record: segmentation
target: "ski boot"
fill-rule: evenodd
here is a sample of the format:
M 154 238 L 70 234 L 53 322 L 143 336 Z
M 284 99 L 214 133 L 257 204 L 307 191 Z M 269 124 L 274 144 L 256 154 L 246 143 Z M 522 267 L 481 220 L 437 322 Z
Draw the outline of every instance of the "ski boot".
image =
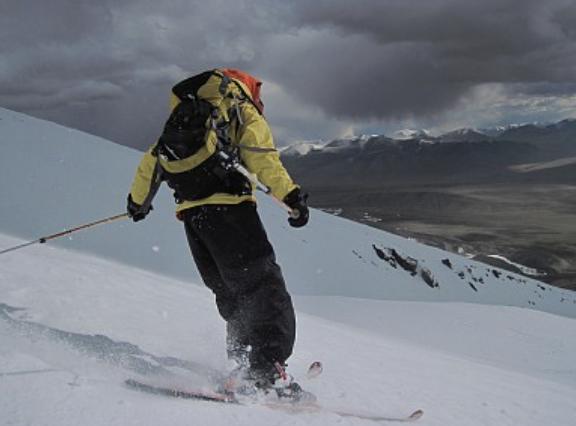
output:
M 311 403 L 316 401 L 316 397 L 309 392 L 303 390 L 301 386 L 285 371 L 285 368 L 276 362 L 273 367 L 265 370 L 260 370 L 248 369 L 241 367 L 234 369 L 228 376 L 221 385 L 219 391 L 226 394 L 242 399 L 249 399 L 256 400 L 261 399 L 285 403 Z
M 274 365 L 274 370 L 271 376 L 265 377 L 259 384 L 260 388 L 264 390 L 268 394 L 274 394 L 279 401 L 285 403 L 292 403 L 315 402 L 317 398 L 309 392 L 303 390 L 301 386 L 297 383 L 291 375 L 286 372 L 285 367 L 276 362 Z

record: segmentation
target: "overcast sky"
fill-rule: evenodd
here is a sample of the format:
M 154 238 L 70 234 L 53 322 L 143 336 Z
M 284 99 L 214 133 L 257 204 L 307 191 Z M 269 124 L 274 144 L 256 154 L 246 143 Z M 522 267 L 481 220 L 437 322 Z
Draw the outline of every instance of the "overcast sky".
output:
M 123 144 L 144 148 L 157 138 L 168 112 L 168 96 L 171 86 L 187 76 L 216 67 L 238 67 L 264 79 L 263 95 L 267 116 L 280 145 L 294 140 L 327 139 L 359 133 L 391 133 L 400 128 L 426 128 L 438 132 L 464 126 L 479 127 L 515 122 L 558 120 L 576 115 L 576 0 L 227 0 L 0 0 L 0 105 L 97 134 Z

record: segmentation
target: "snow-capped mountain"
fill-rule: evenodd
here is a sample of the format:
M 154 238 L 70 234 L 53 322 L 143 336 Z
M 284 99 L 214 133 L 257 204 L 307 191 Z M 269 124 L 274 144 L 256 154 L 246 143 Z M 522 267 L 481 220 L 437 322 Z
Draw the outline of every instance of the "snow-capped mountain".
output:
M 281 155 L 290 155 L 299 156 L 306 155 L 313 151 L 321 151 L 326 143 L 322 141 L 318 140 L 316 141 L 299 141 L 279 149 Z
M 338 139 L 331 141 L 299 141 L 282 148 L 281 153 L 286 156 L 294 155 L 299 156 L 304 156 L 310 153 L 332 153 L 347 149 L 358 150 L 377 141 L 392 144 L 396 141 L 409 141 L 421 144 L 431 144 L 447 142 L 454 143 L 461 143 L 499 141 L 530 143 L 570 141 L 576 137 L 576 119 L 569 118 L 556 123 L 534 123 L 512 124 L 478 129 L 474 128 L 461 128 L 450 131 L 437 136 L 432 135 L 430 131 L 423 129 L 404 129 L 394 132 L 392 138 L 385 135 L 362 135 L 349 138 Z
M 510 172 L 515 165 L 560 161 L 576 156 L 576 119 L 567 119 L 553 124 L 526 124 L 479 130 L 468 128 L 462 128 L 434 137 L 423 131 L 404 131 L 395 138 L 390 138 L 383 135 L 374 135 L 335 140 L 324 144 L 314 145 L 314 149 L 298 146 L 286 148 L 283 154 L 290 171 L 307 184 L 313 186 L 354 186 L 359 187 L 374 186 L 375 182 L 387 182 L 391 184 L 410 183 L 454 183 L 517 182 L 520 176 Z M 572 182 L 572 173 L 560 174 L 554 177 L 547 176 L 542 178 L 564 184 Z M 289 155 L 290 152 L 299 152 L 299 156 Z
M 319 140 L 311 141 L 299 141 L 279 149 L 281 155 L 287 157 L 292 156 L 299 157 L 311 154 L 318 154 L 327 153 L 332 154 L 341 152 L 345 152 L 348 150 L 362 150 L 367 142 L 374 138 L 378 138 L 381 136 L 375 135 L 361 135 L 348 138 L 342 138 L 333 140 L 328 142 Z
M 291 173 L 312 195 L 310 199 L 313 205 L 351 219 L 394 232 L 400 232 L 454 251 L 464 246 L 490 264 L 495 264 L 495 259 L 486 256 L 497 252 L 521 264 L 548 272 L 543 279 L 550 283 L 571 288 L 576 285 L 576 270 L 573 266 L 576 255 L 574 243 L 576 236 L 569 224 L 574 220 L 570 208 L 576 174 L 576 167 L 573 160 L 576 156 L 576 120 L 568 119 L 557 123 L 513 125 L 493 131 L 462 128 L 440 136 L 398 141 L 382 136 L 373 136 L 360 147 L 342 149 L 333 153 L 317 151 L 298 157 L 284 156 L 284 162 Z M 496 228 L 537 199 L 542 212 L 533 224 L 534 230 L 522 229 L 517 221 L 509 221 L 506 228 Z M 549 245 L 540 243 L 556 233 L 560 237 Z M 471 225 L 475 232 L 466 232 L 466 227 L 458 229 L 461 224 Z M 493 193 L 489 198 L 477 197 L 478 192 Z M 537 192 L 549 194 L 542 199 Z M 519 240 L 511 235 L 524 235 Z M 509 265 L 497 264 L 512 269 Z
M 336 153 L 350 149 L 355 150 L 363 149 L 367 142 L 376 136 L 370 135 L 361 135 L 353 137 L 337 139 L 327 143 L 323 146 L 322 151 L 324 153 Z
M 183 425 L 198 424 L 262 426 L 272 424 L 317 425 L 333 424 L 364 425 L 367 420 L 339 417 L 330 409 L 391 416 L 403 415 L 419 407 L 425 412 L 421 425 L 546 424 L 571 425 L 576 414 L 576 386 L 573 354 L 576 349 L 576 294 L 378 230 L 313 210 L 309 225 L 299 230 L 287 226 L 285 213 L 263 196 L 259 207 L 298 310 L 298 339 L 289 369 L 307 389 L 316 394 L 325 410 L 296 414 L 259 406 L 227 406 L 137 393 L 123 386 L 123 380 L 132 376 L 192 388 L 214 386 L 210 377 L 225 370 L 224 327 L 216 312 L 211 294 L 203 287 L 193 267 L 181 225 L 174 218 L 171 194 L 161 189 L 152 214 L 143 223 L 112 223 L 43 245 L 35 245 L 0 257 L 0 420 L 10 425 Z M 4 150 L 0 162 L 0 249 L 81 223 L 122 212 L 131 178 L 141 153 L 80 132 L 0 109 L 0 136 Z M 306 365 L 318 358 L 324 362 L 325 373 L 313 381 L 305 378 Z
M 442 142 L 446 142 L 450 143 L 457 142 L 477 142 L 490 140 L 491 138 L 485 133 L 476 129 L 468 128 L 461 128 L 443 134 L 436 139 L 437 141 Z
M 566 119 L 559 122 L 549 124 L 533 123 L 515 126 L 508 128 L 497 137 L 501 140 L 508 140 L 535 143 L 555 144 L 565 142 L 573 142 L 576 137 L 576 119 Z
M 401 140 L 424 139 L 430 137 L 430 132 L 424 129 L 401 129 L 393 133 L 393 139 Z
M 512 129 L 513 129 L 523 125 L 521 124 L 507 124 L 509 125 L 499 126 L 495 126 L 484 128 L 479 129 L 479 132 L 491 137 L 497 137 L 499 136 L 506 131 Z
M 576 127 L 576 118 L 568 118 L 554 124 L 552 125 L 555 126 L 557 128 L 561 129 L 570 128 L 574 128 L 575 125 Z

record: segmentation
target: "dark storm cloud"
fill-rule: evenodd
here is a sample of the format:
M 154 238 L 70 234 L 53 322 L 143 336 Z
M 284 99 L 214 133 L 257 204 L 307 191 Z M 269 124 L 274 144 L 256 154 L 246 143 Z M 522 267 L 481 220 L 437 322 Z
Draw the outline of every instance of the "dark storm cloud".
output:
M 509 83 L 538 84 L 540 89 L 556 93 L 564 88 L 574 93 L 572 83 L 576 82 L 576 5 L 574 1 L 554 0 L 545 2 L 533 0 L 416 0 L 407 1 L 387 0 L 362 0 L 353 2 L 342 0 L 297 1 L 292 11 L 291 21 L 301 32 L 291 41 L 285 40 L 289 54 L 276 56 L 274 73 L 303 99 L 311 103 L 320 104 L 325 111 L 344 117 L 395 117 L 407 115 L 435 114 L 455 105 L 462 96 L 481 84 L 498 82 Z M 299 43 L 296 38 L 307 39 L 307 43 Z
M 72 0 L 21 0 L 0 5 L 0 105 L 30 113 L 76 127 L 131 145 L 141 147 L 155 137 L 166 114 L 169 88 L 179 79 L 207 68 L 232 65 L 250 68 L 258 35 L 271 24 L 250 0 L 237 2 L 180 0 L 161 2 L 145 0 L 104 1 Z M 238 17 L 259 18 L 246 27 Z
M 284 50 L 290 53 L 286 58 L 277 58 L 273 65 L 275 74 L 281 76 L 281 82 L 290 87 L 303 99 L 312 104 L 318 104 L 326 111 L 341 117 L 365 118 L 400 117 L 408 112 L 415 115 L 427 113 L 430 109 L 447 108 L 454 102 L 454 97 L 465 92 L 469 86 L 459 81 L 451 79 L 443 67 L 434 66 L 434 49 L 417 45 L 405 46 L 379 46 L 355 36 L 342 38 L 318 34 L 311 36 L 304 55 L 299 45 L 295 47 L 296 52 L 292 52 L 289 46 L 285 46 Z M 300 60 L 297 67 L 290 67 L 291 62 L 300 55 Z M 366 50 L 357 49 L 358 45 L 363 45 Z M 374 49 L 378 49 L 380 55 L 374 53 Z
M 282 139 L 322 136 L 322 128 L 338 132 L 355 120 L 359 123 L 372 119 L 429 119 L 457 109 L 463 101 L 475 102 L 475 93 L 483 93 L 483 99 L 491 99 L 482 86 L 506 85 L 499 93 L 560 97 L 576 94 L 576 0 L 357 0 L 298 0 L 272 2 L 267 0 L 99 0 L 20 0 L 0 2 L 0 106 L 12 108 L 88 131 L 133 146 L 145 147 L 156 136 L 167 113 L 167 91 L 179 78 L 217 66 L 239 67 L 255 73 L 279 89 L 264 92 L 269 120 L 282 131 Z

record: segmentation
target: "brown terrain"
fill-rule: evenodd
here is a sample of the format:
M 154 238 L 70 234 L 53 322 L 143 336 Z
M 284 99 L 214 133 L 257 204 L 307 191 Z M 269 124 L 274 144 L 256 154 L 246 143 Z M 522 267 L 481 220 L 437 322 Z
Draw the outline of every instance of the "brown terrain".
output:
M 285 154 L 283 160 L 290 172 L 310 194 L 309 205 L 340 216 L 454 252 L 474 256 L 477 260 L 518 272 L 529 272 L 533 277 L 557 286 L 576 290 L 576 157 L 576 140 L 569 139 L 542 147 L 542 141 L 524 141 L 492 140 L 481 142 L 444 143 L 440 141 L 394 141 L 380 136 L 358 145 L 333 150 L 327 149 L 302 156 Z M 491 255 L 503 256 L 513 262 L 535 270 L 523 270 Z M 333 145 L 341 148 L 342 140 Z

